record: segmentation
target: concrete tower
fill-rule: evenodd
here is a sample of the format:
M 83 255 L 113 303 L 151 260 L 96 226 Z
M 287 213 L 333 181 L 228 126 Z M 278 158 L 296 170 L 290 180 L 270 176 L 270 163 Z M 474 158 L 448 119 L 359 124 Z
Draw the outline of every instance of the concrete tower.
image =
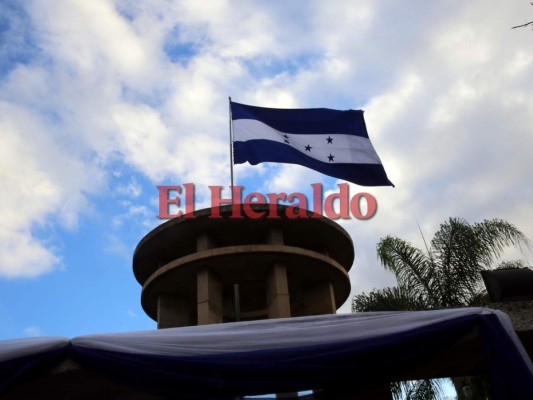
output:
M 234 209 L 231 205 L 213 209 L 196 210 L 194 218 L 178 218 L 170 220 L 154 229 L 141 240 L 134 253 L 133 266 L 135 277 L 142 286 L 141 302 L 145 312 L 163 328 L 271 318 L 289 317 L 335 313 L 348 297 L 350 290 L 348 271 L 353 263 L 354 253 L 352 240 L 345 230 L 333 221 L 308 211 L 308 218 L 290 218 L 286 216 L 286 206 L 277 206 L 277 218 L 268 218 L 271 205 L 248 205 L 260 218 L 252 218 L 246 215 L 242 207 Z

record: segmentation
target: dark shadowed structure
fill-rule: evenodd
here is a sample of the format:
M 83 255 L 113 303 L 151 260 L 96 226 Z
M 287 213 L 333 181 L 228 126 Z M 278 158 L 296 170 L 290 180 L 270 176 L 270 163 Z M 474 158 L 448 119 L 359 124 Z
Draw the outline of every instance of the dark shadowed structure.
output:
M 350 237 L 339 225 L 309 211 L 306 218 L 289 218 L 284 206 L 255 205 L 251 208 L 260 218 L 245 217 L 242 207 L 199 210 L 196 217 L 171 220 L 159 226 L 143 238 L 135 250 L 133 265 L 135 276 L 142 286 L 141 302 L 148 315 L 158 322 L 159 330 L 113 334 L 89 335 L 73 338 L 36 338 L 0 342 L 0 399 L 32 399 L 36 397 L 63 399 L 123 398 L 134 399 L 233 399 L 248 395 L 282 392 L 284 398 L 297 397 L 299 391 L 308 390 L 307 399 L 390 399 L 389 382 L 396 380 L 487 374 L 496 400 L 533 398 L 533 367 L 506 314 L 489 309 L 473 308 L 412 312 L 394 312 L 333 315 L 350 293 L 348 272 L 353 262 L 354 250 Z M 275 212 L 280 218 L 268 218 Z
M 145 311 L 162 328 L 250 320 L 326 314 L 332 314 L 344 303 L 350 292 L 349 270 L 353 264 L 354 252 L 351 238 L 343 228 L 323 216 L 307 212 L 308 218 L 290 218 L 286 215 L 290 208 L 285 206 L 254 205 L 198 210 L 193 218 L 172 219 L 156 228 L 141 240 L 134 253 L 133 268 L 135 276 L 143 287 L 141 301 Z M 258 218 L 247 217 L 245 207 L 249 207 Z

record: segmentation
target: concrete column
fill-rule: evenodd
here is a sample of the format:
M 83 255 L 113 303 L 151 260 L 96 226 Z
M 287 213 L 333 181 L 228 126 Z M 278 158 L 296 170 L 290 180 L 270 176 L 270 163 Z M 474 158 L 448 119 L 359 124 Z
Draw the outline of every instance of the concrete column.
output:
M 324 280 L 313 285 L 305 289 L 304 296 L 304 305 L 305 315 L 336 314 L 336 307 L 334 289 L 333 285 L 329 280 Z
M 202 233 L 197 236 L 196 244 L 197 250 L 198 251 L 204 251 L 215 247 L 213 239 L 206 233 Z
M 290 300 L 288 288 L 288 283 L 286 269 L 285 265 L 281 263 L 275 263 L 271 268 L 267 276 L 266 283 L 268 318 L 283 318 L 291 316 L 290 307 Z M 284 245 L 283 231 L 277 227 L 271 227 L 269 231 L 267 240 L 269 244 L 278 245 Z
M 158 297 L 157 324 L 158 329 L 187 326 L 191 325 L 190 320 L 190 315 L 189 305 L 186 298 L 167 293 L 160 293 Z
M 268 318 L 280 318 L 291 317 L 290 306 L 290 301 L 286 268 L 282 263 L 275 263 L 271 268 L 268 274 L 266 281 L 267 298 Z
M 220 281 L 208 267 L 205 267 L 198 270 L 197 277 L 197 305 L 198 325 L 221 323 L 223 322 L 223 303 L 222 286 Z
M 268 318 L 286 318 L 291 317 L 290 302 L 290 298 L 288 288 L 288 283 L 285 264 L 277 263 L 271 268 L 268 278 L 267 276 L 267 298 Z M 280 245 L 284 245 L 283 233 L 281 229 L 277 228 L 271 228 L 269 232 L 269 237 L 268 239 L 270 244 Z M 276 399 L 293 399 L 297 397 L 298 393 L 296 392 L 289 392 L 285 393 L 280 393 L 276 394 Z
M 268 233 L 268 237 L 267 239 L 269 244 L 278 245 L 282 245 L 284 244 L 283 231 L 279 228 L 275 227 L 271 227 Z

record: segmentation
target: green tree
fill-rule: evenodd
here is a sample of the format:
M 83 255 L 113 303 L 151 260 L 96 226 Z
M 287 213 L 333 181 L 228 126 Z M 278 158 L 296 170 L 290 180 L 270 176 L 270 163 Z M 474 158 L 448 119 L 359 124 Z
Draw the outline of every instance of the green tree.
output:
M 513 225 L 501 219 L 494 219 L 472 224 L 461 218 L 451 218 L 442 224 L 429 244 L 424 239 L 425 249 L 421 250 L 404 240 L 393 236 L 388 236 L 380 240 L 377 246 L 378 258 L 384 267 L 394 273 L 397 280 L 397 286 L 391 288 L 375 289 L 368 293 L 355 295 L 352 302 L 353 312 L 370 311 L 425 310 L 482 305 L 489 301 L 479 271 L 492 268 L 508 246 L 530 247 L 530 243 L 524 234 Z M 395 398 L 418 399 L 438 399 L 439 388 L 425 382 L 394 384 L 392 390 Z M 462 386 L 465 382 L 471 388 L 485 387 L 474 379 L 453 380 L 458 392 L 458 399 L 463 399 Z M 478 389 L 472 398 L 484 398 L 484 390 Z M 424 388 L 424 395 L 417 389 L 417 385 Z

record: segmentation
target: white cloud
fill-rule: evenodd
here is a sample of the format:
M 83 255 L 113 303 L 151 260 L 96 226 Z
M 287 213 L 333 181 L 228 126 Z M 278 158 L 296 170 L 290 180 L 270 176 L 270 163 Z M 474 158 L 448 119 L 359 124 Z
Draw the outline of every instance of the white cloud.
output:
M 108 234 L 106 240 L 106 245 L 104 249 L 107 253 L 117 256 L 123 260 L 129 262 L 131 261 L 132 253 L 133 249 L 129 246 L 119 237 L 115 235 Z
M 111 222 L 114 228 L 118 229 L 122 228 L 126 225 L 130 227 L 135 226 L 139 226 L 145 228 L 154 228 L 158 224 L 158 220 L 155 219 L 155 209 L 149 209 L 145 205 L 139 204 L 126 204 L 127 208 L 126 212 L 114 216 Z M 111 243 L 117 243 L 117 240 L 112 240 Z M 111 248 L 117 248 L 114 244 Z M 123 250 L 122 247 L 120 253 Z M 119 252 L 111 251 L 117 253 Z
M 111 2 L 104 0 L 94 0 L 89 2 L 78 0 L 69 0 L 53 4 L 44 0 L 37 0 L 27 9 L 42 30 L 41 45 L 46 52 L 55 60 L 71 70 L 75 74 L 83 75 L 89 73 L 103 74 L 109 69 L 120 79 L 139 82 L 149 76 L 150 61 L 154 57 L 149 51 L 150 47 L 144 45 L 142 37 L 137 34 L 127 21 L 116 12 Z
M 530 129 L 533 121 L 530 38 L 526 31 L 510 30 L 528 9 L 499 2 L 470 2 L 450 7 L 446 1 L 422 2 L 410 6 L 370 1 L 306 2 L 258 2 L 205 4 L 197 1 L 74 1 L 53 2 L 39 0 L 23 5 L 32 19 L 23 23 L 32 27 L 32 44 L 26 61 L 12 65 L 1 79 L 0 140 L 1 185 L 6 194 L 0 208 L 4 220 L 0 228 L 0 276 L 34 276 L 59 266 L 62 255 L 54 249 L 54 239 L 44 241 L 34 230 L 53 225 L 75 228 L 80 211 L 92 207 L 86 194 L 103 193 L 107 176 L 116 172 L 115 162 L 155 183 L 197 183 L 198 204 L 207 204 L 209 184 L 229 185 L 227 98 L 264 106 L 299 107 L 364 108 L 370 136 L 396 188 L 364 188 L 378 198 L 378 215 L 370 221 L 346 223 L 356 242 L 356 262 L 352 274 L 354 290 L 365 290 L 391 281 L 375 260 L 375 246 L 380 237 L 390 233 L 409 238 L 418 236 L 415 218 L 430 236 L 447 216 L 461 216 L 473 221 L 488 217 L 508 218 L 533 237 L 529 205 L 533 199 L 529 173 L 533 154 Z M 277 167 L 236 166 L 238 182 L 255 180 L 263 191 L 274 192 L 304 190 L 324 177 L 299 167 L 286 165 Z M 11 55 L 18 44 L 28 45 L 22 34 L 24 24 L 19 23 L 9 32 Z M 153 212 L 136 214 L 133 208 L 114 219 L 118 228 L 127 219 L 153 220 Z M 142 189 L 134 179 L 117 189 L 119 195 L 140 196 Z
M 23 335 L 25 336 L 32 337 L 42 336 L 43 334 L 42 329 L 37 326 L 28 326 L 30 327 L 26 327 L 23 331 Z
M 287 164 L 283 164 L 278 167 L 280 168 L 272 167 L 270 169 L 271 177 L 267 178 L 263 189 L 272 193 L 277 193 L 284 192 L 288 194 L 304 190 L 307 191 L 311 183 L 320 183 L 323 177 L 320 173 L 297 165 Z M 303 182 L 306 182 L 305 188 Z
M 129 197 L 130 198 L 135 198 L 139 197 L 142 193 L 142 186 L 137 182 L 135 178 L 133 178 L 128 184 L 124 185 L 119 185 L 116 190 L 118 194 Z
M 50 222 L 50 218 L 67 228 L 72 229 L 76 227 L 78 212 L 87 205 L 85 194 L 95 190 L 99 183 L 99 173 L 68 152 L 64 152 L 65 141 L 51 132 L 42 119 L 21 107 L 0 101 L 0 182 L 3 195 L 0 204 L 0 214 L 2 221 L 0 228 L 0 276 L 9 277 L 31 277 L 47 272 L 58 266 L 60 259 L 50 242 L 40 238 L 33 233 L 34 228 L 43 227 Z

